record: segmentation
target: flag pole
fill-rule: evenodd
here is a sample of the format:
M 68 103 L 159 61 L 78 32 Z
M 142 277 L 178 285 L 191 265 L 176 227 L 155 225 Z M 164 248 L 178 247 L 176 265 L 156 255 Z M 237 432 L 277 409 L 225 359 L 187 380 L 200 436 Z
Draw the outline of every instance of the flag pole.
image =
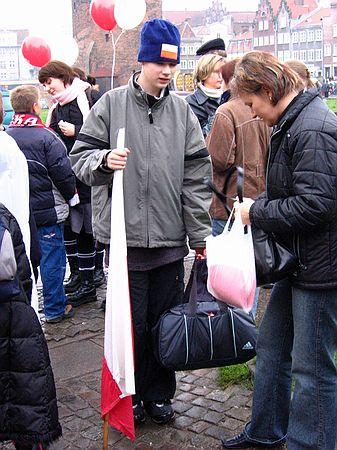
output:
M 109 432 L 109 423 L 108 419 L 109 413 L 108 413 L 104 415 L 103 430 L 103 450 L 108 450 Z

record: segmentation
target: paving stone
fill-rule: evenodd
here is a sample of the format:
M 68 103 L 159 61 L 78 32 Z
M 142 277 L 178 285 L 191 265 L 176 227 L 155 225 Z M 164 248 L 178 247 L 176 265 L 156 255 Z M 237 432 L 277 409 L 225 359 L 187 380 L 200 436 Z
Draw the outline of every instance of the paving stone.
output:
M 203 432 L 208 428 L 210 427 L 210 424 L 204 421 L 200 421 L 193 423 L 187 428 L 191 431 L 199 434 Z
M 175 411 L 180 414 L 183 413 L 192 407 L 192 405 L 188 403 L 186 403 L 179 401 L 175 401 L 172 406 Z
M 205 387 L 196 387 L 190 392 L 198 396 L 203 397 L 207 395 L 207 394 L 211 392 L 211 390 Z
M 207 409 L 197 406 L 193 406 L 192 408 L 185 412 L 185 415 L 189 417 L 191 417 L 197 419 L 203 418 L 206 413 L 207 413 Z
M 241 427 L 242 429 L 242 425 L 246 422 L 244 421 L 240 421 L 230 417 L 223 420 L 222 424 L 224 428 L 231 430 L 236 430 Z
M 181 382 L 186 383 L 191 383 L 191 384 L 195 382 L 198 378 L 197 376 L 190 374 L 186 376 L 181 379 Z
M 74 413 L 71 410 L 64 405 L 59 405 L 58 409 L 59 419 L 60 420 L 61 420 L 72 415 Z
M 239 395 L 235 395 L 226 401 L 226 405 L 225 405 L 227 410 L 233 407 L 244 406 L 247 402 L 247 397 Z
M 183 383 L 181 383 L 179 387 L 180 390 L 183 391 L 187 392 L 194 388 L 195 387 L 191 384 Z
M 206 369 L 208 368 L 204 369 L 199 369 L 191 371 L 191 374 L 196 375 L 194 376 L 201 377 L 208 376 L 209 372 L 210 374 L 210 369 Z
M 192 402 L 193 405 L 200 406 L 207 408 L 210 408 L 213 403 L 214 403 L 213 400 L 208 399 L 203 397 L 196 397 Z
M 229 392 L 217 389 L 218 390 L 215 390 L 206 395 L 206 398 L 212 400 L 223 403 L 227 401 L 230 397 L 231 394 Z
M 223 420 L 224 416 L 224 414 L 223 413 L 219 413 L 214 411 L 211 411 L 207 413 L 203 418 L 205 421 L 210 422 L 214 424 L 216 424 Z
M 80 417 L 82 419 L 86 419 L 92 416 L 97 414 L 96 410 L 92 409 L 94 408 L 88 408 L 87 406 L 87 408 L 80 410 L 79 409 L 76 413 L 76 416 Z
M 251 413 L 250 409 L 243 407 L 238 407 L 234 406 L 234 407 L 227 411 L 226 414 L 228 416 L 238 420 L 248 421 L 251 415 Z
M 67 404 L 67 407 L 73 411 L 77 411 L 88 407 L 88 403 L 79 397 L 75 396 L 66 396 L 62 401 L 62 402 Z
M 81 436 L 92 441 L 96 441 L 104 439 L 103 438 L 103 431 L 94 427 L 92 427 L 88 429 L 81 432 Z
M 176 418 L 173 425 L 175 428 L 184 429 L 186 428 L 194 422 L 193 418 L 184 416 L 180 416 Z
M 195 395 L 188 393 L 181 393 L 183 394 L 179 394 L 176 398 L 176 400 L 179 400 L 185 402 L 189 402 L 193 401 L 196 397 Z
M 225 435 L 225 431 L 224 428 L 217 426 L 213 426 L 205 430 L 205 434 L 206 434 L 213 437 L 213 438 L 221 440 L 220 439 Z M 220 446 L 220 441 L 219 444 Z

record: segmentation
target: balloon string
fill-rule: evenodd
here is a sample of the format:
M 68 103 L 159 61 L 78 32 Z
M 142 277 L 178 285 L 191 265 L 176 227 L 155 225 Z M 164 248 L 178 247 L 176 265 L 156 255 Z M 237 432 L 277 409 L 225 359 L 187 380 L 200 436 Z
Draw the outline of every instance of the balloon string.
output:
M 113 33 L 111 30 L 111 34 L 113 53 L 112 65 L 111 80 L 111 89 L 113 89 L 114 85 L 114 75 L 116 60 L 116 47 L 119 40 L 125 31 L 126 30 L 122 29 L 121 33 L 120 33 L 116 39 L 115 41 Z

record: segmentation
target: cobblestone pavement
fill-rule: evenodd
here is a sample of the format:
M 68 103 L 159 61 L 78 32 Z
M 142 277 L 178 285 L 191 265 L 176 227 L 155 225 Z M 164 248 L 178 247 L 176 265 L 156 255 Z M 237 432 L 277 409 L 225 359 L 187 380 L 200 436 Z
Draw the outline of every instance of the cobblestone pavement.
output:
M 76 316 L 59 324 L 43 324 L 48 344 L 56 382 L 60 419 L 63 429 L 63 436 L 50 450 L 80 449 L 97 450 L 102 448 L 102 421 L 100 415 L 100 371 L 103 345 L 104 314 L 99 308 L 100 303 L 105 294 L 105 289 L 98 289 L 98 302 L 81 306 L 76 309 Z M 163 449 L 167 450 L 180 449 L 221 449 L 220 438 L 226 435 L 230 437 L 241 431 L 244 424 L 249 418 L 252 399 L 252 392 L 240 386 L 231 386 L 224 390 L 218 386 L 218 369 L 205 369 L 177 373 L 177 390 L 173 405 L 176 412 L 176 419 L 167 426 L 159 426 L 148 420 L 136 429 L 137 440 L 133 443 L 111 427 L 109 433 L 109 448 L 124 449 L 134 448 L 141 449 Z M 3 445 L 0 449 L 14 449 L 11 444 Z

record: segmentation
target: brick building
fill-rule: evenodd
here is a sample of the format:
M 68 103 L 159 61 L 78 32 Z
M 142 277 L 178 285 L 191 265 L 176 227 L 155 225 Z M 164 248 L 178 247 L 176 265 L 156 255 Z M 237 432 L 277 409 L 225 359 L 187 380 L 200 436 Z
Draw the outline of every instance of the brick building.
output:
M 330 16 L 323 18 L 323 24 L 324 56 L 324 71 L 323 78 L 337 77 L 337 1 L 335 0 L 331 2 L 330 12 Z
M 89 9 L 90 5 L 90 0 L 73 0 L 72 5 L 73 29 L 73 35 L 79 46 L 79 57 L 75 64 L 82 68 L 85 72 L 95 76 L 102 92 L 110 89 L 111 83 L 111 76 L 113 49 L 110 34 L 96 25 L 91 18 Z M 114 73 L 114 87 L 122 85 L 126 83 L 133 72 L 141 67 L 137 62 L 137 53 L 139 42 L 139 35 L 142 23 L 136 28 L 125 32 L 120 38 L 116 48 L 116 65 Z M 147 8 L 146 16 L 143 23 L 149 19 L 162 17 L 162 0 L 146 0 Z M 115 40 L 121 32 L 121 28 L 117 27 L 113 31 Z
M 227 50 L 228 55 L 230 58 L 241 57 L 246 53 L 252 50 L 253 48 L 253 35 L 252 31 L 246 31 L 248 32 L 238 34 L 233 37 L 229 42 Z
M 26 61 L 21 52 L 21 46 L 24 38 L 28 36 L 28 30 L 24 29 L 25 30 L 0 30 L 0 81 L 6 82 L 9 80 L 20 80 L 32 78 L 35 74 L 34 68 Z

